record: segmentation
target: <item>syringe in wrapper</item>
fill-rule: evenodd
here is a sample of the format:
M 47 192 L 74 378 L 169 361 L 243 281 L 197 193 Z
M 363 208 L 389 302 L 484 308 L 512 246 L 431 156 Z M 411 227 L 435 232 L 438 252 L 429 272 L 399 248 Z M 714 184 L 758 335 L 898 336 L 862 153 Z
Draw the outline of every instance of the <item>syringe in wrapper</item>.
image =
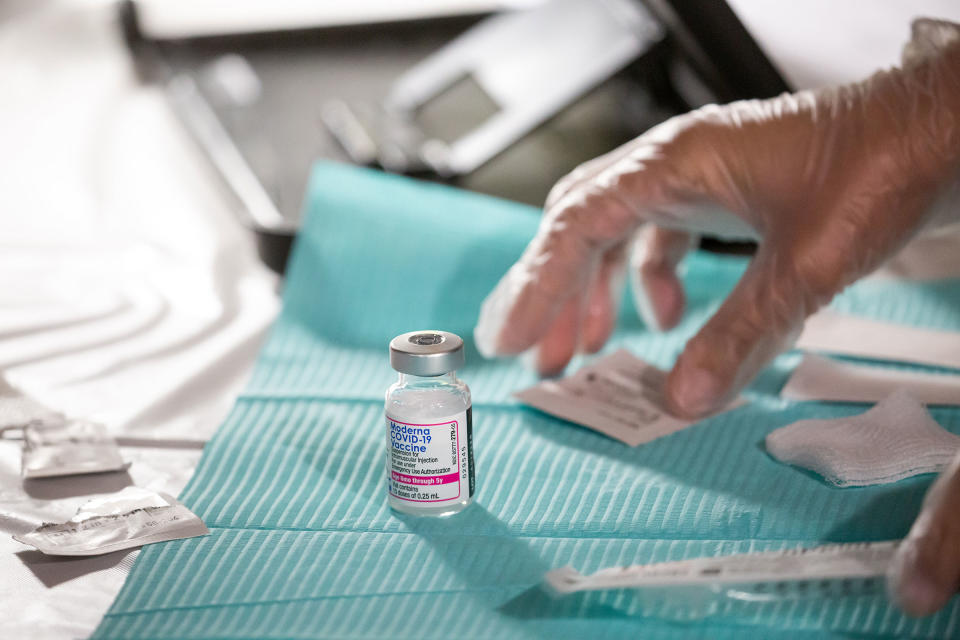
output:
M 688 617 L 701 617 L 713 613 L 724 600 L 757 603 L 811 598 L 856 596 L 883 593 L 886 570 L 900 541 L 886 541 L 843 544 L 833 544 L 816 547 L 733 555 L 603 569 L 585 576 L 568 566 L 546 573 L 545 582 L 555 594 L 562 595 L 578 592 L 624 589 L 637 590 L 648 604 L 686 609 Z M 697 605 L 697 612 L 687 605 Z

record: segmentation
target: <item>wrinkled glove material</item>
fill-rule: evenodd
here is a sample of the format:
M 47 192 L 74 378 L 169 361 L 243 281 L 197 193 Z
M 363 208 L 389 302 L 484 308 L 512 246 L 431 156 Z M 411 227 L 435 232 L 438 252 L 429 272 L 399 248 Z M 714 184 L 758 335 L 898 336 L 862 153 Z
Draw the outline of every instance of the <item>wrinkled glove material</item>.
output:
M 744 276 L 703 328 L 688 342 L 667 379 L 665 401 L 677 415 L 705 416 L 728 402 L 778 354 L 796 341 L 805 319 L 854 282 L 878 268 L 915 236 L 959 220 L 960 192 L 960 25 L 921 18 L 916 21 L 900 67 L 880 71 L 859 83 L 702 108 L 667 120 L 634 140 L 575 169 L 551 190 L 538 234 L 485 300 L 474 336 L 482 353 L 512 355 L 535 348 L 537 369 L 549 375 L 561 372 L 575 352 L 601 349 L 614 328 L 619 290 L 615 283 L 629 256 L 638 311 L 650 326 L 672 327 L 681 319 L 686 295 L 675 269 L 697 234 L 755 238 L 760 244 Z

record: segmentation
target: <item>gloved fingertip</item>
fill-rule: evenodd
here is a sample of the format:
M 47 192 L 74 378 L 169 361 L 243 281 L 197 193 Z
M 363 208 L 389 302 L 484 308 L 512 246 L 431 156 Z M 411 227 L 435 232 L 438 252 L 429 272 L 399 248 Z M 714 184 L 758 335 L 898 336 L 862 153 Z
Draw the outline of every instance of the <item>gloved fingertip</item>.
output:
M 646 291 L 637 283 L 635 278 L 631 278 L 631 290 L 636 311 L 645 326 L 649 328 L 657 331 L 661 330 L 658 317 L 648 296 Z
M 689 418 L 697 418 L 712 412 L 718 408 L 723 399 L 724 385 L 718 376 L 712 372 L 700 367 L 685 367 L 681 364 L 673 370 L 668 377 L 665 396 L 668 410 L 679 416 Z
M 631 278 L 631 289 L 638 314 L 647 326 L 658 331 L 668 330 L 676 326 L 682 317 L 685 305 L 685 295 L 682 283 L 672 270 L 649 270 L 643 273 L 632 273 Z
M 473 334 L 474 342 L 478 352 L 485 358 L 491 359 L 497 356 L 493 342 L 489 337 L 483 326 L 479 324 L 474 329 Z
M 498 337 L 502 330 L 506 313 L 506 306 L 502 300 L 501 287 L 498 285 L 483 302 L 477 322 L 473 332 L 474 342 L 479 353 L 486 358 L 493 358 L 500 354 L 498 347 Z
M 524 283 L 530 280 L 521 266 L 514 265 L 501 280 L 482 303 L 478 319 L 473 333 L 476 346 L 481 355 L 487 358 L 520 354 L 529 349 L 540 335 L 539 329 L 544 329 L 545 317 L 549 316 L 552 300 L 543 296 L 538 296 L 535 289 L 524 289 Z
M 565 326 L 561 319 L 535 348 L 535 367 L 538 374 L 545 377 L 553 377 L 561 374 L 575 354 L 577 343 L 577 334 L 576 327 Z
M 591 355 L 595 354 L 602 350 L 606 343 L 606 339 L 597 339 L 593 340 L 585 340 L 582 348 L 582 352 L 586 354 Z
M 898 587 L 895 601 L 902 610 L 911 616 L 921 616 L 928 615 L 936 611 L 942 605 L 943 599 L 937 586 L 925 576 L 916 573 L 910 578 L 900 583 Z
M 945 599 L 936 583 L 922 567 L 916 552 L 909 542 L 905 542 L 892 563 L 888 575 L 888 594 L 891 600 L 905 613 L 912 616 L 923 616 L 934 612 L 941 607 Z
M 615 328 L 616 318 L 615 314 L 616 310 L 613 305 L 612 301 L 608 300 L 604 305 L 591 305 L 584 321 L 582 340 L 582 348 L 584 352 L 591 354 L 600 351 L 606 343 Z
M 941 608 L 952 593 L 940 587 L 931 572 L 932 568 L 926 567 L 911 541 L 906 541 L 896 555 L 888 573 L 888 594 L 892 601 L 907 614 L 913 616 L 922 616 L 931 614 Z
M 572 358 L 572 353 L 569 355 L 553 353 L 548 349 L 544 349 L 544 345 L 538 345 L 520 354 L 520 358 L 523 365 L 528 369 L 533 371 L 539 376 L 545 378 L 551 378 L 556 377 L 562 374 Z
M 685 303 L 685 297 L 683 287 L 675 273 L 671 271 L 645 275 L 646 288 L 652 301 L 652 309 L 660 330 L 666 330 L 674 328 L 679 322 L 683 314 Z
M 566 367 L 567 362 L 562 364 L 558 362 L 545 363 L 537 361 L 537 373 L 540 377 L 547 378 L 554 378 L 562 375 Z

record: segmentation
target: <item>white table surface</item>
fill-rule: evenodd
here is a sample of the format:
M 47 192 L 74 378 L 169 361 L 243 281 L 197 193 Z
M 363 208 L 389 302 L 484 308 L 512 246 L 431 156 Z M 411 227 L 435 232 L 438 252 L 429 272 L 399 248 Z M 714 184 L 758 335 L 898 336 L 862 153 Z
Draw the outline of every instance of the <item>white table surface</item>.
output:
M 122 447 L 122 454 L 132 463 L 128 472 L 23 483 L 19 477 L 20 446 L 0 440 L 0 635 L 6 638 L 81 638 L 92 632 L 118 591 L 137 551 L 74 560 L 47 558 L 12 540 L 9 534 L 32 529 L 43 521 L 65 521 L 90 497 L 132 484 L 178 494 L 199 460 L 203 440 L 209 439 L 241 388 L 278 306 L 277 278 L 258 262 L 251 236 L 240 227 L 212 181 L 211 174 L 157 92 L 137 86 L 111 22 L 109 4 L 86 3 L 23 5 L 0 25 L 0 307 L 0 368 L 11 382 L 65 414 L 102 421 L 115 435 L 155 442 L 155 446 Z
M 278 310 L 277 279 L 257 261 L 250 235 L 238 226 L 205 166 L 156 91 L 136 85 L 112 21 L 110 1 L 16 2 L 0 7 L 0 272 L 0 368 L 10 380 L 50 406 L 71 415 L 102 421 L 118 436 L 153 441 L 153 446 L 123 447 L 123 453 L 132 463 L 128 473 L 23 483 L 19 477 L 19 444 L 0 440 L 0 627 L 7 638 L 76 638 L 88 636 L 112 602 L 137 551 L 73 560 L 46 558 L 11 540 L 9 534 L 31 529 L 43 521 L 65 521 L 89 497 L 133 484 L 177 494 L 188 480 L 201 452 L 198 442 L 210 437 L 242 386 L 269 325 Z M 947 0 L 872 2 L 815 0 L 802 3 L 731 0 L 732 5 L 794 85 L 801 88 L 857 79 L 879 66 L 894 64 L 908 32 L 909 17 L 917 13 L 960 19 L 960 4 Z

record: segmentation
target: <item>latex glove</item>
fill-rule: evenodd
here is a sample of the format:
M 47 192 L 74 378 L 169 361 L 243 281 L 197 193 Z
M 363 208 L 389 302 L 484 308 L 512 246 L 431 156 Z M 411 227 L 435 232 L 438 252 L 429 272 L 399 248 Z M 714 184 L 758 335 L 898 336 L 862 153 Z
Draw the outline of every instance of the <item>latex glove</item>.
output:
M 686 346 L 667 379 L 667 408 L 680 415 L 699 416 L 722 406 L 775 355 L 792 344 L 807 317 L 853 281 L 875 269 L 923 227 L 948 221 L 957 210 L 933 206 L 955 183 L 960 152 L 960 49 L 957 25 L 925 20 L 915 22 L 902 68 L 879 72 L 860 84 L 704 108 L 667 121 L 619 149 L 579 167 L 551 190 L 537 235 L 483 304 L 475 335 L 480 352 L 487 356 L 517 354 L 537 345 L 537 367 L 542 374 L 560 373 L 578 348 L 594 353 L 613 331 L 619 303 L 617 281 L 632 242 L 639 309 L 658 326 L 668 328 L 680 321 L 685 295 L 675 269 L 697 233 L 760 239 L 759 248 L 741 281 L 713 317 Z
M 933 485 L 925 498 L 923 508 L 907 537 L 898 549 L 890 568 L 888 585 L 892 599 L 910 615 L 927 615 L 939 609 L 960 589 L 960 455 Z

